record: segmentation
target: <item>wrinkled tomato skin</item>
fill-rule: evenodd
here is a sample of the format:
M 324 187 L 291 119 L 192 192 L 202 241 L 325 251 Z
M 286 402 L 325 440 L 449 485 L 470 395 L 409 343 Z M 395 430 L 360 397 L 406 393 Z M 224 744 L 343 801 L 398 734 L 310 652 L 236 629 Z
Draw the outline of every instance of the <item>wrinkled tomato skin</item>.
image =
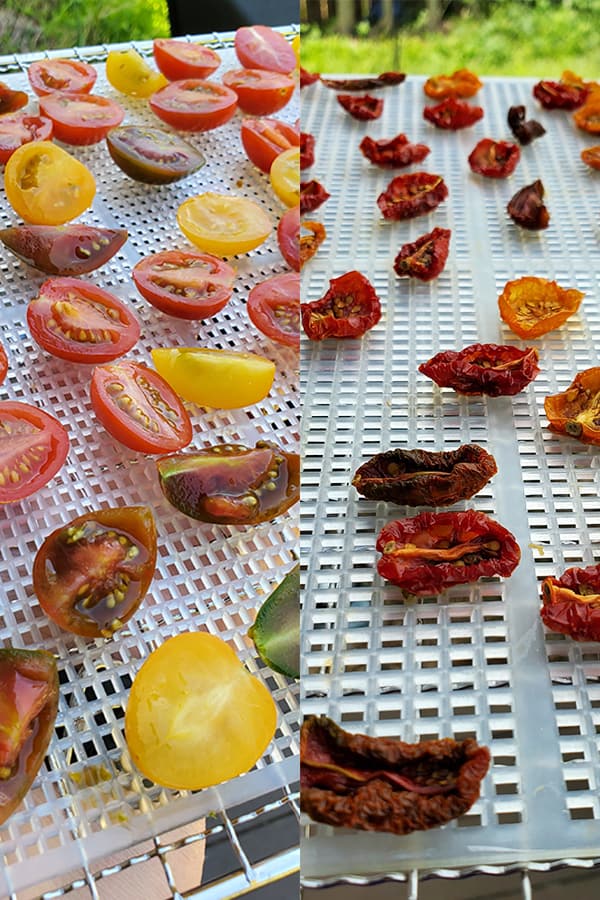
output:
M 289 266 L 296 271 L 300 271 L 300 207 L 297 205 L 287 210 L 280 219 L 277 230 L 277 240 L 280 251 L 284 259 Z
M 389 140 L 374 140 L 366 135 L 358 146 L 364 156 L 373 164 L 385 168 L 402 168 L 423 160 L 430 153 L 430 148 L 423 144 L 416 144 L 410 143 L 404 134 L 400 134 Z
M 272 340 L 287 346 L 298 349 L 300 345 L 300 276 L 294 272 L 274 276 L 254 286 L 248 295 L 247 308 L 249 318 L 260 331 Z
M 477 396 L 483 394 L 490 396 L 513 396 L 525 388 L 541 372 L 538 365 L 539 355 L 535 348 L 529 347 L 523 350 L 511 345 L 473 344 L 460 351 L 442 351 L 418 367 L 420 372 L 433 380 L 439 387 L 451 387 L 458 393 Z
M 164 38 L 153 40 L 153 51 L 156 64 L 160 72 L 171 81 L 190 79 L 206 79 L 218 68 L 221 62 L 220 56 L 212 49 L 203 45 L 180 40 Z
M 550 216 L 547 207 L 543 204 L 544 188 L 541 180 L 537 179 L 535 182 L 522 188 L 512 197 L 507 206 L 507 212 L 516 224 L 528 230 L 542 230 L 549 226 Z
M 46 96 L 57 91 L 68 93 L 89 93 L 95 84 L 97 73 L 94 67 L 80 60 L 61 59 L 35 61 L 29 65 L 27 73 L 31 87 L 38 97 Z
M 132 278 L 138 290 L 147 301 L 166 314 L 188 320 L 198 320 L 215 315 L 230 301 L 236 272 L 231 266 L 219 258 L 209 254 L 187 251 L 163 251 L 145 258 L 136 264 L 132 272 Z
M 446 130 L 457 130 L 472 126 L 483 117 L 484 112 L 481 107 L 458 100 L 451 97 L 434 106 L 425 106 L 423 113 L 424 119 L 438 128 Z
M 326 238 L 326 230 L 320 222 L 305 220 L 301 224 L 301 228 L 309 232 L 308 234 L 300 234 L 300 244 L 299 248 L 300 260 L 300 267 L 310 260 L 317 252 L 320 246 Z
M 553 576 L 543 580 L 541 592 L 542 604 L 540 615 L 546 627 L 552 631 L 568 635 L 576 641 L 600 641 L 600 564 L 583 568 L 569 568 L 558 578 Z
M 261 171 L 268 174 L 276 157 L 285 151 L 300 145 L 300 134 L 298 129 L 291 125 L 274 118 L 264 117 L 255 119 L 246 118 L 242 120 L 241 129 L 241 140 L 248 159 Z
M 351 271 L 330 281 L 330 286 L 324 297 L 316 301 L 301 304 L 301 315 L 303 328 L 310 340 L 321 340 L 329 338 L 360 338 L 381 319 L 381 308 L 379 299 L 371 283 L 359 271 Z
M 577 109 L 584 104 L 588 96 L 589 92 L 586 88 L 573 85 L 568 85 L 562 82 L 548 81 L 542 80 L 535 85 L 533 89 L 533 95 L 546 110 L 560 109 L 573 110 Z
M 405 81 L 406 76 L 405 73 L 392 71 L 385 72 L 378 76 L 372 76 L 348 78 L 337 78 L 321 77 L 321 81 L 324 86 L 337 91 L 366 91 L 400 84 Z
M 577 127 L 586 132 L 592 134 L 600 134 L 600 100 L 598 94 L 593 94 L 588 101 L 579 109 L 573 114 L 573 120 Z
M 514 171 L 520 159 L 520 151 L 518 145 L 504 141 L 496 141 L 486 138 L 478 142 L 468 158 L 469 166 L 474 173 L 491 178 L 505 178 L 510 176 Z
M 313 179 L 308 182 L 301 182 L 300 187 L 300 209 L 301 215 L 313 211 L 323 204 L 331 196 L 318 180 Z
M 537 338 L 563 325 L 570 317 L 576 313 L 584 297 L 584 293 L 575 289 L 566 289 L 559 286 L 556 282 L 534 276 L 526 276 L 519 279 L 507 282 L 498 300 L 500 317 L 517 336 L 527 340 Z
M 448 197 L 448 190 L 442 176 L 422 172 L 395 176 L 376 200 L 384 218 L 398 220 L 412 218 L 428 213 L 434 209 Z
M 394 270 L 398 276 L 411 276 L 425 282 L 432 280 L 440 274 L 444 268 L 448 256 L 451 233 L 450 229 L 434 228 L 433 231 L 421 236 L 414 242 L 406 244 L 400 250 L 394 261 Z
M 522 105 L 516 105 L 509 108 L 507 119 L 510 129 L 521 145 L 527 145 L 537 138 L 541 137 L 546 133 L 544 127 L 538 122 L 534 120 L 526 120 L 526 108 Z
M 225 124 L 234 116 L 237 108 L 237 95 L 228 88 L 213 82 L 200 79 L 185 79 L 178 81 L 174 81 L 151 96 L 149 102 L 151 110 L 162 120 L 175 129 L 192 132 L 201 132 L 212 130 Z
M 69 439 L 65 428 L 54 417 L 32 405 L 16 401 L 1 401 L 0 409 L 0 504 L 12 503 L 23 499 L 35 493 L 51 480 L 65 463 L 69 449 Z M 10 477 L 5 477 L 7 469 Z
M 82 146 L 98 143 L 105 138 L 109 130 L 119 125 L 124 117 L 125 113 L 122 107 L 114 101 L 100 96 L 83 93 L 63 93 L 57 91 L 40 98 L 39 102 L 40 112 L 53 122 L 53 136 L 58 140 L 71 145 Z
M 202 167 L 206 161 L 203 155 L 189 144 L 170 132 L 160 129 L 137 126 L 121 126 L 110 131 L 106 137 L 107 147 L 113 160 L 125 174 L 137 181 L 149 184 L 169 184 L 180 180 L 192 174 Z
M 26 106 L 28 102 L 28 96 L 25 92 L 13 90 L 3 82 L 0 82 L 0 115 L 16 112 Z
M 432 99 L 442 100 L 450 98 L 468 98 L 474 96 L 483 85 L 477 76 L 472 72 L 467 69 L 460 69 L 449 75 L 441 75 L 428 78 L 424 85 L 424 91 L 427 96 Z
M 379 118 L 383 111 L 383 99 L 373 97 L 367 94 L 363 96 L 354 96 L 350 94 L 337 94 L 337 102 L 355 119 L 361 121 L 373 120 Z
M 239 107 L 244 113 L 257 116 L 269 116 L 279 111 L 289 103 L 295 87 L 293 79 L 286 75 L 261 69 L 241 69 L 226 72 L 223 77 L 223 83 L 236 94 Z
M 51 533 L 44 541 L 35 556 L 32 573 L 34 590 L 45 613 L 63 630 L 88 638 L 111 637 L 138 609 L 152 581 L 156 563 L 157 541 L 153 515 L 148 507 L 122 507 L 90 511 Z
M 26 143 L 37 141 L 48 141 L 52 138 L 53 125 L 51 120 L 42 116 L 33 116 L 21 114 L 13 116 L 5 115 L 0 116 L 0 164 L 4 165 L 15 151 Z
M 85 274 L 97 269 L 114 256 L 127 240 L 128 232 L 124 229 L 108 229 L 82 225 L 54 226 L 15 226 L 0 230 L 0 240 L 16 255 L 27 264 L 47 274 L 69 276 Z
M 308 133 L 302 132 L 301 134 L 300 147 L 300 169 L 303 170 L 311 167 L 314 163 L 315 157 L 314 153 L 315 145 L 315 139 L 313 135 Z
M 279 33 L 268 26 L 260 25 L 238 27 L 234 39 L 234 45 L 236 54 L 242 66 L 249 69 L 263 69 L 284 74 L 292 72 L 296 66 L 296 56 L 290 43 Z
M 553 395 L 547 396 L 544 401 L 545 412 L 552 431 L 572 437 L 589 444 L 600 445 L 600 428 L 597 411 L 595 404 L 597 395 L 600 391 L 600 367 L 593 367 L 577 374 L 575 378 L 566 391 Z

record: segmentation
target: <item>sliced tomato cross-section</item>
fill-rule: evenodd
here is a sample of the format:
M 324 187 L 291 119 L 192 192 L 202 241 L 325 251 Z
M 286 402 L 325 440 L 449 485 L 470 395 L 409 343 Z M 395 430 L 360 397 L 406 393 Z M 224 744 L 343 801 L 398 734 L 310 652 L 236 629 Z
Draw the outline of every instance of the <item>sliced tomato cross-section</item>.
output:
M 235 273 L 233 267 L 217 257 L 197 252 L 163 251 L 142 259 L 133 269 L 132 276 L 137 288 L 145 299 L 164 313 L 185 319 L 194 320 L 213 316 L 225 306 L 231 297 Z
M 65 428 L 54 417 L 32 405 L 16 401 L 1 401 L 0 406 L 0 503 L 11 503 L 30 496 L 46 484 L 59 470 L 65 462 L 69 447 L 69 440 Z

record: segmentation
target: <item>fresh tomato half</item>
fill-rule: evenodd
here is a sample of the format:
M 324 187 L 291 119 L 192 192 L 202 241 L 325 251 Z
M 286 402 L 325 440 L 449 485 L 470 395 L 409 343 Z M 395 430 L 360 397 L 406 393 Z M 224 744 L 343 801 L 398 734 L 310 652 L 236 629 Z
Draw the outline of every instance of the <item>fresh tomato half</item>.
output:
M 212 49 L 202 44 L 172 39 L 163 38 L 154 40 L 153 45 L 154 58 L 157 66 L 164 76 L 171 81 L 189 79 L 204 79 L 211 75 L 219 66 L 221 62 L 220 56 Z
M 251 115 L 262 116 L 268 116 L 282 109 L 290 100 L 295 86 L 292 78 L 287 75 L 261 69 L 240 69 L 226 72 L 223 76 L 223 83 L 235 92 L 239 106 L 242 111 Z
M 111 129 L 106 138 L 107 147 L 112 158 L 125 174 L 134 179 L 143 183 L 158 184 L 168 184 L 188 176 L 203 166 L 206 161 L 203 155 L 188 143 L 172 133 L 162 129 L 131 125 Z
M 296 205 L 286 211 L 280 220 L 277 230 L 277 240 L 280 251 L 287 264 L 296 271 L 300 271 L 300 206 Z
M 285 206 L 290 207 L 299 205 L 300 199 L 300 150 L 297 146 L 279 154 L 273 162 L 269 175 L 272 188 L 277 196 Z
M 5 164 L 13 153 L 24 144 L 35 141 L 47 141 L 52 137 L 53 125 L 50 119 L 44 117 L 19 114 L 12 116 L 3 114 L 0 118 L 0 164 Z
M 110 637 L 128 621 L 140 605 L 151 583 L 156 563 L 156 532 L 152 512 L 146 507 L 120 507 L 93 511 L 78 517 L 49 535 L 38 550 L 33 564 L 33 587 L 44 612 L 64 630 L 87 638 Z
M 5 351 L 2 345 L 0 345 L 0 384 L 4 383 L 8 370 L 8 359 Z
M 56 91 L 72 93 L 90 93 L 98 76 L 94 67 L 80 60 L 64 59 L 47 59 L 31 63 L 27 71 L 28 79 L 33 90 L 40 98 Z
M 118 91 L 129 96 L 147 98 L 168 83 L 164 75 L 152 69 L 140 54 L 133 47 L 123 51 L 109 51 L 106 62 L 106 76 L 110 84 Z
M 111 361 L 125 354 L 137 342 L 140 332 L 140 326 L 135 316 L 118 298 L 91 283 L 74 278 L 54 278 L 41 285 L 39 295 L 30 301 L 27 310 L 27 320 L 33 339 L 46 351 L 59 358 L 75 362 L 92 364 Z
M 234 45 L 236 54 L 242 66 L 246 68 L 264 69 L 285 74 L 292 72 L 296 67 L 297 61 L 293 46 L 278 32 L 267 26 L 261 25 L 238 27 L 234 39 Z
M 188 445 L 192 437 L 192 426 L 188 415 L 178 396 L 158 373 L 144 365 L 128 360 L 94 367 L 90 392 L 93 409 L 100 422 L 113 437 L 132 450 L 144 453 L 172 453 Z
M 1 401 L 0 406 L 0 503 L 11 503 L 30 496 L 45 485 L 59 470 L 65 462 L 69 448 L 69 441 L 66 430 L 55 418 L 30 404 L 14 401 Z
M 177 211 L 177 222 L 181 230 L 190 241 L 201 250 L 223 256 L 227 256 L 248 252 L 263 243 L 272 228 L 272 223 L 262 208 L 252 201 L 245 198 L 208 192 L 191 198 L 183 202 Z
M 29 99 L 26 92 L 13 90 L 5 82 L 0 82 L 0 114 L 2 115 L 15 112 L 27 105 Z
M 300 342 L 300 275 L 294 272 L 274 276 L 253 287 L 248 296 L 247 305 L 248 315 L 255 326 L 270 339 L 291 347 L 299 348 Z
M 154 94 L 149 100 L 152 111 L 162 120 L 174 128 L 192 132 L 203 132 L 222 126 L 232 118 L 237 109 L 237 95 L 227 87 L 208 81 L 193 79 L 187 79 L 172 82 Z
M 7 198 L 17 214 L 28 223 L 43 225 L 61 225 L 77 217 L 92 204 L 96 188 L 94 177 L 87 167 L 64 150 L 48 141 L 25 144 L 13 153 L 6 165 L 4 181 Z
M 298 147 L 300 143 L 300 133 L 298 128 L 274 118 L 262 118 L 254 119 L 244 118 L 241 125 L 241 139 L 246 154 L 251 162 L 262 171 L 268 174 L 275 159 L 281 153 L 294 147 Z
M 0 241 L 22 260 L 29 265 L 51 275 L 78 275 L 88 273 L 98 268 L 114 256 L 127 240 L 128 232 L 124 229 L 110 229 L 76 224 L 63 226 L 30 225 L 26 226 L 15 226 L 0 230 Z
M 125 718 L 125 735 L 132 759 L 144 775 L 161 785 L 175 789 L 196 790 L 228 780 L 252 768 L 272 740 L 277 722 L 277 711 L 269 690 L 246 669 L 230 646 L 219 638 L 204 632 L 193 632 L 172 637 L 152 652 L 136 676 L 129 695 Z
M 108 98 L 82 93 L 69 93 L 55 92 L 39 99 L 40 112 L 53 121 L 54 138 L 68 144 L 79 146 L 97 143 L 105 138 L 109 130 L 119 125 L 125 114 L 123 108 Z
M 183 319 L 194 320 L 206 318 L 214 315 L 226 305 L 231 296 L 236 273 L 232 267 L 219 258 L 208 254 L 177 251 L 164 251 L 142 259 L 133 269 L 132 276 L 137 288 L 145 299 L 163 312 Z

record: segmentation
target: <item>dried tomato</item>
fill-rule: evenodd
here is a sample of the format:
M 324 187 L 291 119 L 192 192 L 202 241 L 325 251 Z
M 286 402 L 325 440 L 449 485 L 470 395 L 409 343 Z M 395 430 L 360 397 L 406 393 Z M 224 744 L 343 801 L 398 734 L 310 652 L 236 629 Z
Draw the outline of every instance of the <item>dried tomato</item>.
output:
M 430 148 L 423 144 L 412 144 L 404 134 L 400 134 L 390 140 L 375 140 L 367 136 L 362 139 L 359 148 L 365 157 L 375 165 L 388 168 L 401 168 L 423 160 L 430 153 Z
M 592 168 L 600 170 L 600 145 L 587 148 L 580 152 L 582 161 Z
M 327 338 L 355 338 L 360 337 L 377 323 L 381 316 L 380 301 L 373 287 L 366 277 L 356 271 L 351 271 L 330 281 L 330 286 L 323 298 L 313 302 L 301 304 L 301 314 L 303 327 L 308 337 L 313 340 L 321 340 Z
M 457 130 L 471 126 L 481 119 L 484 113 L 482 108 L 450 97 L 439 104 L 434 106 L 425 106 L 422 116 L 438 128 L 448 130 Z
M 444 351 L 437 354 L 428 361 L 419 366 L 419 370 L 441 387 L 450 387 L 459 393 L 467 395 L 512 396 L 524 389 L 540 372 L 538 364 L 539 354 L 535 348 L 520 349 L 516 347 L 491 344 L 473 344 L 460 351 Z
M 406 73 L 391 71 L 382 73 L 378 76 L 349 78 L 344 79 L 336 78 L 321 78 L 322 83 L 327 87 L 335 90 L 358 91 L 366 91 L 401 84 L 406 78 Z
M 539 337 L 559 327 L 577 311 L 585 294 L 577 290 L 561 288 L 556 282 L 533 276 L 527 276 L 516 280 L 507 282 L 498 300 L 500 315 L 512 331 L 520 337 L 528 340 Z
M 546 130 L 540 123 L 535 120 L 525 120 L 526 110 L 525 105 L 516 105 L 509 108 L 507 119 L 509 127 L 521 145 L 527 145 L 537 138 L 545 134 Z
M 575 110 L 584 104 L 589 93 L 589 89 L 579 79 L 579 83 L 566 83 L 561 78 L 560 82 L 545 80 L 538 82 L 533 88 L 533 95 L 546 110 L 558 109 Z
M 300 87 L 303 88 L 309 86 L 313 84 L 320 79 L 320 75 L 317 73 L 311 73 L 301 66 L 300 69 Z
M 300 187 L 300 211 L 302 215 L 316 209 L 320 206 L 331 196 L 319 181 L 313 179 L 308 182 L 301 182 Z
M 433 452 L 422 450 L 393 449 L 377 455 L 359 467 L 351 482 L 358 492 L 369 499 L 389 501 L 400 505 L 415 506 L 448 506 L 460 500 L 466 500 L 478 493 L 497 472 L 497 466 L 493 456 L 481 447 L 474 444 L 466 444 L 452 451 Z
M 600 564 L 584 568 L 571 568 L 566 570 L 560 578 L 548 577 L 543 581 L 541 592 L 543 605 L 540 612 L 543 622 L 550 630 L 569 635 L 576 641 L 600 641 Z
M 302 170 L 311 167 L 314 163 L 315 158 L 314 153 L 315 143 L 315 139 L 313 135 L 309 133 L 301 132 L 300 139 L 300 169 Z
M 350 94 L 338 94 L 337 99 L 341 106 L 354 118 L 358 120 L 370 120 L 379 118 L 383 110 L 383 99 L 376 98 L 368 94 L 360 96 L 353 96 Z
M 6 83 L 0 81 L 0 114 L 12 113 L 17 111 L 27 105 L 29 98 L 26 92 L 11 89 Z
M 574 114 L 573 119 L 576 125 L 582 130 L 592 134 L 600 134 L 600 94 L 594 93 L 586 103 Z
M 477 76 L 468 69 L 463 68 L 449 75 L 439 75 L 428 78 L 424 85 L 424 91 L 427 96 L 433 99 L 443 100 L 449 98 L 468 98 L 474 96 L 483 85 Z
M 416 241 L 403 245 L 396 257 L 394 263 L 394 270 L 398 276 L 411 276 L 426 282 L 434 279 L 440 274 L 444 267 L 448 256 L 451 230 L 437 227 L 430 232 L 419 237 Z
M 493 178 L 505 178 L 513 173 L 520 158 L 520 150 L 516 144 L 505 141 L 496 141 L 485 138 L 478 142 L 468 158 L 469 165 L 472 171 L 483 176 Z
M 301 780 L 300 797 L 301 807 L 313 820 L 327 824 L 371 831 L 404 834 L 440 826 L 465 813 L 479 797 L 481 783 L 489 768 L 491 756 L 487 747 L 478 745 L 473 738 L 459 742 L 449 738 L 410 744 L 389 738 L 377 738 L 346 732 L 325 716 L 309 716 L 302 724 L 300 750 Z
M 463 512 L 422 513 L 414 517 L 388 523 L 379 534 L 375 548 L 383 554 L 376 567 L 382 577 L 403 589 L 406 593 L 417 596 L 428 596 L 439 593 L 454 585 L 473 583 L 483 577 L 498 576 L 509 577 L 520 561 L 520 549 L 513 535 L 501 525 L 476 509 Z
M 385 218 L 398 220 L 412 218 L 429 212 L 437 207 L 448 195 L 448 189 L 442 177 L 438 175 L 420 172 L 395 177 L 377 199 L 377 204 Z
M 300 234 L 300 262 L 301 266 L 315 255 L 319 247 L 326 238 L 326 231 L 323 225 L 319 222 L 306 220 L 301 223 L 301 229 L 305 229 L 311 233 L 307 235 Z
M 512 198 L 507 206 L 507 212 L 518 225 L 529 230 L 539 230 L 547 228 L 551 217 L 543 202 L 544 188 L 541 180 L 537 179 L 535 182 L 520 189 Z
M 574 380 L 566 391 L 546 397 L 544 403 L 545 412 L 550 424 L 551 430 L 574 437 L 585 443 L 600 445 L 600 367 L 593 367 L 577 374 Z

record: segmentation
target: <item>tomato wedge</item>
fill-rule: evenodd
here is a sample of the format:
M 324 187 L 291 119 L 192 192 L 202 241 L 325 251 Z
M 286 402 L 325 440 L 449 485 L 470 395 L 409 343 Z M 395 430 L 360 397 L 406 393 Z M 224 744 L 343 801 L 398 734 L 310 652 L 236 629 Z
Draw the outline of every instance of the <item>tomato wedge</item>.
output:
M 283 152 L 293 147 L 298 147 L 300 143 L 300 133 L 298 128 L 274 118 L 260 118 L 254 119 L 244 118 L 241 125 L 241 139 L 246 154 L 251 162 L 262 171 L 268 174 L 276 157 Z
M 241 69 L 226 72 L 223 76 L 223 83 L 235 92 L 240 109 L 246 113 L 258 116 L 268 116 L 282 109 L 290 100 L 294 90 L 294 80 L 287 75 L 261 69 Z
M 90 93 L 98 76 L 94 67 L 80 60 L 70 59 L 47 59 L 31 63 L 27 71 L 29 81 L 34 92 L 41 97 L 57 91 L 72 93 Z
M 52 136 L 53 126 L 50 119 L 40 116 L 34 116 L 22 114 L 12 116 L 3 114 L 0 118 L 0 164 L 5 164 L 13 153 L 24 144 L 34 141 L 48 141 Z
M 125 174 L 134 179 L 143 183 L 158 184 L 168 184 L 179 180 L 193 173 L 203 166 L 206 161 L 203 155 L 192 146 L 174 134 L 163 129 L 130 125 L 111 129 L 106 138 L 107 147 L 112 158 Z
M 67 144 L 79 146 L 97 143 L 105 138 L 109 130 L 119 125 L 124 117 L 124 110 L 115 102 L 107 98 L 83 93 L 65 93 L 57 91 L 39 99 L 40 113 L 52 120 L 55 138 Z
M 154 57 L 158 68 L 163 75 L 171 81 L 187 79 L 205 79 L 220 66 L 221 60 L 220 55 L 210 48 L 199 43 L 163 38 L 154 40 L 153 45 Z
M 280 33 L 267 26 L 261 25 L 238 27 L 234 39 L 234 45 L 236 54 L 242 66 L 246 68 L 264 69 L 285 74 L 292 72 L 296 68 L 297 62 L 293 47 Z
M 140 326 L 134 314 L 116 297 L 91 283 L 74 278 L 55 278 L 47 281 L 41 286 L 39 295 L 30 301 L 27 311 L 27 320 L 33 339 L 45 350 L 58 358 L 81 363 L 101 363 L 110 361 L 125 354 L 136 342 L 140 333 Z
M 277 240 L 280 251 L 284 259 L 289 266 L 296 271 L 300 271 L 300 206 L 296 205 L 287 210 L 281 218 L 277 230 Z
M 193 132 L 203 132 L 222 126 L 232 118 L 237 109 L 237 95 L 227 87 L 208 81 L 196 79 L 186 79 L 173 82 L 155 93 L 150 99 L 150 108 L 159 118 L 176 129 Z
M 177 251 L 164 251 L 142 259 L 133 269 L 132 276 L 137 288 L 145 299 L 166 314 L 189 320 L 201 319 L 215 315 L 227 304 L 231 296 L 236 273 L 232 267 L 217 257 L 207 254 Z
M 299 348 L 300 344 L 300 275 L 294 272 L 274 276 L 253 287 L 248 296 L 247 305 L 248 315 L 255 326 L 270 339 L 290 347 Z
M 52 416 L 32 405 L 16 401 L 1 401 L 0 406 L 0 503 L 11 503 L 30 496 L 44 486 L 59 470 L 65 462 L 69 448 L 69 440 L 65 428 Z
M 15 226 L 0 230 L 0 240 L 18 257 L 29 265 L 51 275 L 78 275 L 88 273 L 98 268 L 114 256 L 127 240 L 128 232 L 124 229 L 110 229 L 76 224 L 64 226 L 31 225 L 27 226 Z
M 223 256 L 245 253 L 259 246 L 270 233 L 272 226 L 270 219 L 260 206 L 246 198 L 208 192 L 191 198 L 183 202 L 177 211 L 177 222 L 181 230 L 190 241 L 201 250 Z

